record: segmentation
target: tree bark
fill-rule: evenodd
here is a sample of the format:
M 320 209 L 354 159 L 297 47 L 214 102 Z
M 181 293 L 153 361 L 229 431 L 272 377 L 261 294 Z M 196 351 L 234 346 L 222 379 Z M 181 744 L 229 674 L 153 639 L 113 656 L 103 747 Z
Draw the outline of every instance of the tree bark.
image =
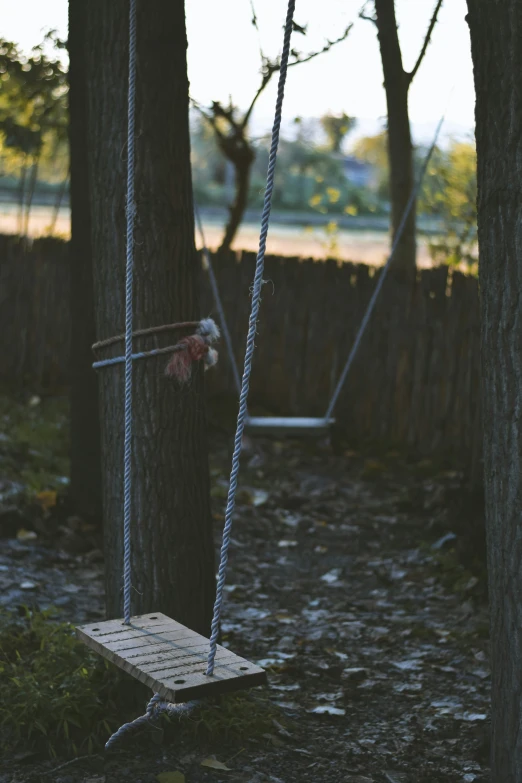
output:
M 101 454 L 97 375 L 92 368 L 92 354 L 91 347 L 95 340 L 93 274 L 92 268 L 91 223 L 89 193 L 87 113 L 87 81 L 85 39 L 86 3 L 82 0 L 70 0 L 69 5 L 69 112 L 71 231 L 70 254 L 71 296 L 71 374 L 70 397 L 71 481 L 70 494 L 74 511 L 84 518 L 97 524 L 102 522 Z M 59 209 L 57 203 L 53 220 L 55 224 Z M 60 201 L 65 189 L 65 183 L 60 189 Z
M 519 86 L 522 69 L 522 5 L 519 0 L 467 0 L 476 93 L 476 137 L 477 149 L 479 266 L 482 328 L 482 381 L 485 493 L 490 609 L 492 684 L 492 782 L 497 783 L 519 783 L 522 779 L 522 542 L 522 478 L 521 465 L 522 443 L 522 313 L 521 300 L 522 260 L 522 93 Z
M 200 633 L 209 634 L 215 583 L 202 367 L 197 367 L 192 381 L 183 388 L 164 376 L 168 355 L 134 363 L 132 537 L 132 612 L 138 614 L 153 610 L 163 612 Z M 157 0 L 152 4 L 138 1 L 136 132 L 136 208 L 134 299 L 134 329 L 199 318 L 199 267 L 195 250 L 188 111 L 187 44 L 183 0 Z M 89 72 L 89 142 L 97 338 L 102 339 L 124 332 L 124 308 L 126 145 L 128 60 L 128 0 L 93 0 L 88 4 Z M 122 572 L 123 364 L 100 371 L 106 573 L 106 605 L 108 617 L 122 616 Z M 157 345 L 169 345 L 174 337 L 170 334 L 158 337 Z M 136 348 L 152 347 L 150 339 L 135 340 Z
M 235 172 L 235 192 L 233 204 L 229 208 L 229 219 L 226 226 L 224 236 L 219 251 L 221 252 L 228 251 L 231 247 L 243 219 L 244 214 L 248 204 L 248 195 L 251 170 L 254 159 L 254 152 L 250 154 L 250 150 L 246 150 L 240 157 L 236 158 L 232 161 Z
M 398 34 L 394 0 L 375 0 L 376 22 L 383 69 L 387 106 L 388 124 L 388 142 L 390 177 L 390 195 L 392 214 L 392 235 L 394 241 L 414 186 L 414 164 L 408 105 L 409 75 L 404 71 Z M 411 209 L 398 245 L 393 265 L 396 271 L 403 274 L 413 273 L 416 265 L 416 204 Z
M 30 175 L 28 192 L 25 205 L 25 217 L 24 226 L 22 230 L 22 234 L 25 238 L 29 236 L 29 229 L 31 208 L 37 181 L 39 164 L 39 152 L 34 158 L 31 168 Z

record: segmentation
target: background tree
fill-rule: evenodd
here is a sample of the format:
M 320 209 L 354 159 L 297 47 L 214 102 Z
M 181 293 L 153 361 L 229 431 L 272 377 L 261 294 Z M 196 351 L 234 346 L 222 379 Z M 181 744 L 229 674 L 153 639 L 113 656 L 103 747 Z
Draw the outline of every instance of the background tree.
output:
M 336 154 L 340 154 L 342 150 L 342 145 L 346 137 L 356 126 L 356 118 L 350 117 L 343 112 L 341 115 L 327 114 L 322 116 L 320 122 L 327 139 L 327 147 L 330 152 Z
M 521 233 L 522 219 L 522 154 L 522 94 L 520 88 L 520 74 L 522 70 L 522 6 L 518 0 L 497 0 L 489 3 L 467 0 L 476 93 L 476 141 L 477 147 L 479 270 L 481 298 L 482 384 L 484 443 L 484 468 L 489 590 L 492 681 L 492 754 L 492 783 L 518 783 L 522 778 L 522 734 L 521 729 L 522 677 L 522 624 L 520 596 L 522 592 L 522 554 L 521 519 L 522 478 L 520 459 L 522 452 L 522 311 L 520 302 L 522 273 Z
M 404 69 L 395 13 L 395 0 L 372 0 L 375 12 L 375 16 L 368 16 L 364 10 L 360 16 L 371 21 L 376 25 L 381 55 L 387 104 L 387 130 L 390 176 L 390 187 L 393 239 L 396 234 L 414 185 L 414 158 L 409 118 L 408 101 L 409 89 L 426 53 L 443 0 L 437 0 L 431 20 L 419 55 L 412 71 L 408 72 Z M 395 269 L 402 273 L 411 274 L 416 266 L 416 211 L 415 206 L 411 210 L 399 243 L 395 260 Z
M 14 43 L 0 39 L 0 77 L 2 85 L 0 96 L 0 131 L 3 151 L 10 153 L 20 168 L 20 233 L 27 234 L 30 211 L 42 158 L 55 159 L 60 149 L 67 144 L 67 72 L 59 58 L 51 58 L 45 54 L 44 47 L 50 43 L 58 50 L 65 46 L 51 30 L 43 43 L 33 48 L 30 56 L 24 56 Z M 25 182 L 29 170 L 29 183 Z
M 102 513 L 101 456 L 97 374 L 92 369 L 92 345 L 95 339 L 90 201 L 89 196 L 87 98 L 86 23 L 87 8 L 83 0 L 69 0 L 69 116 L 71 187 L 71 239 L 70 243 L 71 309 L 71 374 L 70 379 L 71 479 L 70 492 L 75 511 L 85 518 L 100 522 Z
M 165 377 L 166 359 L 159 357 L 134 364 L 133 513 L 133 612 L 162 611 L 200 633 L 209 634 L 215 583 L 202 370 L 199 366 L 191 383 L 181 388 Z M 152 4 L 139 0 L 137 16 L 136 198 L 134 329 L 199 318 L 199 266 L 195 250 L 188 111 L 187 45 L 184 0 L 159 0 Z M 124 322 L 125 212 L 128 46 L 128 0 L 94 0 L 87 4 L 87 43 L 89 168 L 97 338 L 101 339 L 122 333 Z M 121 614 L 122 534 L 123 365 L 105 369 L 99 375 L 101 414 L 107 613 L 110 618 Z
M 249 186 L 252 166 L 255 158 L 255 149 L 249 136 L 249 123 L 256 104 L 275 74 L 280 70 L 280 59 L 271 60 L 261 52 L 261 82 L 246 112 L 242 114 L 230 99 L 227 106 L 216 100 L 207 108 L 200 105 L 197 101 L 192 101 L 214 132 L 218 146 L 224 157 L 233 164 L 235 175 L 235 199 L 229 208 L 229 216 L 220 250 L 229 250 L 236 235 L 248 203 Z M 334 46 L 346 40 L 353 25 L 349 25 L 340 37 L 332 41 L 328 40 L 320 51 L 304 54 L 294 49 L 291 53 L 290 67 L 307 62 L 329 51 Z M 254 12 L 252 22 L 257 29 L 257 19 Z M 306 28 L 298 26 L 302 34 L 306 34 Z
M 469 271 L 477 272 L 477 212 L 476 207 L 477 189 L 475 144 L 460 142 L 453 142 L 447 151 L 435 150 L 419 200 L 419 210 L 426 214 L 436 216 L 441 222 L 440 235 L 429 242 L 430 255 L 435 263 L 444 263 L 454 266 L 464 265 Z

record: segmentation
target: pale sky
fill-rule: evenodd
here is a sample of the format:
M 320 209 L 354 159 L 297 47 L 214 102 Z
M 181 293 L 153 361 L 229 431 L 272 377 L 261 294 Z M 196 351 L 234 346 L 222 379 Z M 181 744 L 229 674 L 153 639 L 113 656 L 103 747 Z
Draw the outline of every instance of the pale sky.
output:
M 285 96 L 284 116 L 288 122 L 296 116 L 316 117 L 328 111 L 345 113 L 360 119 L 357 135 L 378 131 L 386 112 L 381 64 L 374 25 L 357 17 L 363 0 L 297 0 L 295 19 L 301 25 L 308 24 L 309 35 L 293 34 L 292 45 L 305 53 L 321 47 L 327 38 L 337 38 L 352 20 L 354 27 L 347 41 L 313 62 L 290 69 Z M 188 56 L 191 96 L 200 101 L 227 100 L 229 93 L 240 107 L 247 106 L 259 82 L 259 44 L 256 31 L 251 24 L 250 0 L 187 0 Z M 472 133 L 474 122 L 474 92 L 468 28 L 465 20 L 466 0 L 445 0 L 429 48 L 410 91 L 410 115 L 416 142 L 426 142 L 447 105 L 445 133 L 460 136 Z M 54 27 L 62 37 L 67 35 L 67 0 L 0 0 L 0 36 L 18 42 L 26 51 L 42 40 L 43 31 Z M 396 0 L 400 36 L 405 67 L 411 69 L 416 59 L 436 0 Z M 275 56 L 280 49 L 283 35 L 282 26 L 286 12 L 287 0 L 255 0 L 262 46 L 266 55 Z M 270 127 L 275 100 L 276 80 L 259 100 L 253 128 L 259 133 Z

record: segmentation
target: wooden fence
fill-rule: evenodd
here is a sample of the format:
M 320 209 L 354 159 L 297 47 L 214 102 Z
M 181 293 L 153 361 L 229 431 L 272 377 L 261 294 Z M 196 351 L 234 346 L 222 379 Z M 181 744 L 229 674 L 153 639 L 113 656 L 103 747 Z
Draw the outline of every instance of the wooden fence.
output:
M 406 286 L 388 278 L 336 409 L 336 420 L 356 440 L 372 441 L 408 448 L 420 454 L 449 456 L 468 466 L 480 452 L 481 432 L 479 394 L 479 321 L 477 280 L 440 268 L 420 272 L 414 286 Z M 366 265 L 268 257 L 249 406 L 274 414 L 323 416 L 379 273 Z M 54 239 L 38 240 L 26 249 L 13 239 L 0 236 L 0 381 L 47 392 L 67 384 L 69 345 L 69 265 L 67 244 Z M 251 252 L 215 259 L 216 273 L 238 362 L 242 362 L 255 258 Z M 223 345 L 218 367 L 207 375 L 209 395 L 235 395 L 233 378 Z M 215 314 L 207 279 L 203 279 L 202 314 Z

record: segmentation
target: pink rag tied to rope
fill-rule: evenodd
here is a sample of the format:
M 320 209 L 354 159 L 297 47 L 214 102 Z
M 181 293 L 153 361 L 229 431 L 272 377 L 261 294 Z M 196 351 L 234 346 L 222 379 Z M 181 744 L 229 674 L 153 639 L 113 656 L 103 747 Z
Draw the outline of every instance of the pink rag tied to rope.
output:
M 201 320 L 195 334 L 181 338 L 176 344 L 174 352 L 165 370 L 166 375 L 174 378 L 181 384 L 188 382 L 191 377 L 193 364 L 203 359 L 205 370 L 216 364 L 218 357 L 217 351 L 210 346 L 219 339 L 219 329 L 211 318 Z

